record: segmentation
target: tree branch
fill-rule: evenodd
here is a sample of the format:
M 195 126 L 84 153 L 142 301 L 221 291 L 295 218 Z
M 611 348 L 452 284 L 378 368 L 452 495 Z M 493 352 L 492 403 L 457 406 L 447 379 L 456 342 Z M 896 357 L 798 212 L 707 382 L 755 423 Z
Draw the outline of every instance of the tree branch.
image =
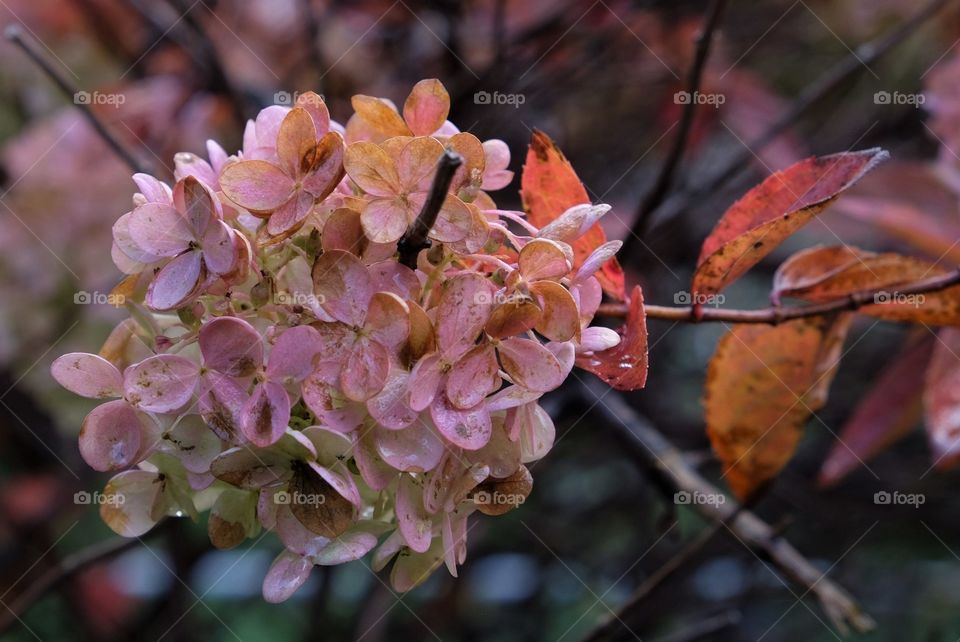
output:
M 105 124 L 92 110 L 90 105 L 85 103 L 77 103 L 74 99 L 79 90 L 55 68 L 41 51 L 37 48 L 32 39 L 24 34 L 19 24 L 11 24 L 5 31 L 5 37 L 23 51 L 58 87 L 80 110 L 84 116 L 108 145 L 130 168 L 134 173 L 149 173 L 150 168 L 132 154 L 109 130 Z
M 770 526 L 748 510 L 741 509 L 731 497 L 724 502 L 696 503 L 690 505 L 708 519 L 723 524 L 728 532 L 757 555 L 769 559 L 793 582 L 803 589 L 802 597 L 809 593 L 815 596 L 833 624 L 844 634 L 851 628 L 859 633 L 874 629 L 875 623 L 859 606 L 848 592 L 828 578 Z M 580 383 L 580 393 L 586 402 L 594 405 L 610 427 L 617 431 L 634 456 L 651 469 L 663 483 L 677 490 L 716 496 L 725 494 L 688 465 L 681 451 L 676 448 L 651 424 L 635 412 L 619 394 L 612 392 L 598 380 L 591 378 Z M 603 403 L 595 404 L 601 398 Z
M 680 127 L 665 161 L 650 191 L 640 204 L 633 226 L 633 235 L 642 237 L 650 214 L 654 210 L 662 203 L 672 184 L 675 172 L 682 158 L 695 116 L 697 105 L 696 96 L 700 87 L 714 33 L 719 24 L 727 0 L 714 0 L 711 4 L 703 27 L 696 41 L 696 50 L 693 63 L 689 71 L 686 90 L 690 100 L 685 104 L 680 121 Z
M 99 542 L 64 558 L 57 564 L 49 568 L 40 576 L 26 585 L 26 589 L 14 600 L 9 603 L 7 608 L 0 611 L 0 632 L 5 632 L 14 624 L 38 601 L 62 582 L 72 577 L 89 566 L 108 559 L 141 543 L 139 538 L 115 538 Z
M 829 69 L 802 92 L 783 115 L 774 122 L 759 136 L 729 156 L 717 171 L 700 186 L 670 198 L 649 215 L 651 223 L 657 219 L 668 220 L 689 207 L 691 203 L 699 202 L 723 187 L 745 167 L 749 165 L 754 154 L 758 154 L 809 109 L 832 92 L 844 82 L 883 56 L 906 39 L 918 28 L 949 4 L 952 0 L 931 0 L 928 4 L 899 26 L 879 37 L 864 44 Z M 625 251 L 637 240 L 630 234 L 625 241 Z
M 448 148 L 439 159 L 437 169 L 429 195 L 416 219 L 411 225 L 398 243 L 400 262 L 409 267 L 415 268 L 418 254 L 423 249 L 429 246 L 428 235 L 435 223 L 445 200 L 454 175 L 457 169 L 463 162 L 462 156 Z
M 877 304 L 877 298 L 885 294 L 895 293 L 899 296 L 932 293 L 960 284 L 960 268 L 947 273 L 902 286 L 894 286 L 851 293 L 847 297 L 822 303 L 788 307 L 775 306 L 757 310 L 743 310 L 696 306 L 669 306 L 645 305 L 644 310 L 647 318 L 696 323 L 709 321 L 716 322 L 747 323 L 776 325 L 786 321 L 844 311 L 854 311 L 866 305 Z M 625 303 L 609 303 L 600 305 L 597 315 L 612 317 L 626 317 L 629 305 Z

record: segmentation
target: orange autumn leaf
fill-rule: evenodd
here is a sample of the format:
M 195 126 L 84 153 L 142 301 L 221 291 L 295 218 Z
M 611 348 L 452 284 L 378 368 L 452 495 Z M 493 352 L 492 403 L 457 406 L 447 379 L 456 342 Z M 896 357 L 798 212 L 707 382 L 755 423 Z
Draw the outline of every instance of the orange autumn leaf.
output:
M 925 369 L 930 360 L 935 340 L 933 335 L 925 332 L 920 337 L 903 348 L 883 370 L 866 396 L 861 399 L 851 416 L 840 431 L 837 440 L 821 467 L 818 477 L 818 484 L 822 487 L 834 486 L 847 475 L 911 432 L 918 424 L 922 414 L 921 400 L 925 383 L 917 374 Z
M 738 498 L 745 499 L 765 483 L 775 477 L 791 458 L 801 437 L 807 419 L 825 404 L 828 389 L 839 361 L 840 352 L 852 315 L 846 313 L 838 316 L 802 318 L 776 326 L 757 324 L 736 324 L 720 341 L 708 368 L 705 402 L 707 433 L 714 450 L 724 467 L 727 482 Z
M 553 141 L 543 132 L 535 129 L 528 151 L 521 179 L 521 198 L 530 222 L 538 228 L 544 227 L 574 205 L 589 204 L 590 200 L 585 188 L 577 176 L 573 167 Z M 612 258 L 595 274 L 607 295 L 622 301 L 626 298 L 624 274 L 616 258 Z M 574 269 L 578 268 L 595 249 L 607 242 L 606 235 L 599 223 L 595 223 L 585 234 L 572 243 L 574 254 Z
M 784 240 L 818 215 L 841 193 L 888 156 L 887 152 L 876 148 L 857 152 L 847 152 L 821 157 L 808 158 L 770 176 L 735 203 L 727 210 L 703 244 L 692 284 L 693 292 L 703 295 L 717 293 L 742 275 L 778 246 Z
M 639 286 L 635 286 L 631 296 L 625 324 L 620 329 L 621 341 L 617 346 L 603 351 L 578 357 L 576 365 L 596 375 L 614 389 L 627 391 L 640 389 L 645 386 L 648 368 L 648 341 L 642 291 Z
M 846 298 L 852 294 L 875 291 L 875 303 L 858 308 L 860 313 L 888 320 L 919 322 L 935 325 L 960 325 L 960 285 L 937 291 L 915 294 L 901 293 L 898 288 L 950 273 L 949 269 L 929 260 L 892 253 L 874 253 L 847 246 L 837 247 L 816 247 L 796 253 L 780 266 L 775 275 L 771 299 L 777 303 L 784 295 L 812 302 L 824 302 Z

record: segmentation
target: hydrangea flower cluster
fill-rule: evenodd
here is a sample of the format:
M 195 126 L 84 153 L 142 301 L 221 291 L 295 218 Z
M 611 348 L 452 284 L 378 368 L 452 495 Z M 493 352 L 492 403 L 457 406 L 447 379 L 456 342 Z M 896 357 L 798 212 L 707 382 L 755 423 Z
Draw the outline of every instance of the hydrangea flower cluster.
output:
M 209 141 L 209 160 L 178 153 L 174 187 L 139 173 L 132 209 L 113 226 L 113 261 L 127 276 L 114 292 L 124 295 L 131 316 L 115 329 L 99 354 L 72 353 L 55 360 L 53 378 L 77 395 L 108 400 L 88 413 L 79 436 L 80 453 L 93 469 L 118 473 L 106 484 L 100 515 L 121 536 L 141 536 L 163 518 L 209 511 L 208 532 L 215 547 L 230 548 L 265 531 L 275 531 L 285 547 L 270 569 L 262 587 L 267 601 L 284 601 L 306 580 L 313 566 L 346 563 L 372 551 L 375 570 L 393 561 L 391 581 L 400 592 L 413 588 L 444 562 L 453 576 L 466 556 L 467 519 L 475 512 L 497 516 L 521 504 L 533 487 L 528 465 L 550 451 L 556 431 L 537 399 L 562 383 L 575 363 L 616 345 L 621 337 L 610 329 L 589 326 L 603 294 L 595 273 L 621 246 L 606 242 L 575 270 L 571 244 L 610 208 L 586 204 L 574 207 L 540 230 L 519 212 L 498 209 L 489 193 L 511 183 L 509 148 L 500 140 L 481 141 L 448 122 L 449 96 L 439 80 L 418 82 L 400 111 L 386 99 L 354 96 L 355 113 L 344 127 L 332 120 L 320 96 L 301 94 L 293 107 L 268 106 L 245 129 L 242 151 L 232 156 Z M 445 149 L 463 158 L 414 269 L 398 258 L 398 243 L 424 207 Z

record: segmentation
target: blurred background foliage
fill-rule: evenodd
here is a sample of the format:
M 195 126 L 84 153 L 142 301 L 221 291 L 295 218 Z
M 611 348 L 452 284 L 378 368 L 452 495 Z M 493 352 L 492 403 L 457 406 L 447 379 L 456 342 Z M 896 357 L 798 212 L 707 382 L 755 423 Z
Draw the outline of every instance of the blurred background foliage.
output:
M 674 101 L 690 66 L 707 2 L 600 0 L 339 1 L 285 0 L 1 0 L 0 24 L 22 24 L 70 81 L 82 90 L 118 93 L 124 104 L 93 106 L 119 138 L 163 179 L 170 179 L 175 151 L 203 152 L 208 137 L 236 151 L 245 120 L 286 92 L 313 90 L 324 94 L 334 118 L 344 121 L 354 92 L 401 99 L 421 77 L 440 77 L 451 92 L 453 121 L 482 139 L 502 138 L 513 151 L 512 169 L 519 172 L 533 128 L 546 131 L 573 162 L 594 200 L 613 204 L 607 235 L 624 238 L 669 149 L 683 107 Z M 57 587 L 8 630 L 4 640 L 50 639 L 291 640 L 578 640 L 620 607 L 633 591 L 708 526 L 702 518 L 657 487 L 617 434 L 572 387 L 552 393 L 545 402 L 557 422 L 559 445 L 536 469 L 536 489 L 522 509 L 473 529 L 467 562 L 457 580 L 441 573 L 400 601 L 363 561 L 313 575 L 311 584 L 282 606 L 264 604 L 260 581 L 278 546 L 269 536 L 249 549 L 210 551 L 204 528 L 181 519 Z M 729 203 L 764 176 L 808 155 L 883 145 L 895 160 L 854 190 L 868 202 L 867 213 L 907 203 L 924 215 L 905 228 L 933 226 L 927 242 L 960 239 L 955 173 L 960 149 L 960 9 L 954 1 L 881 59 L 859 69 L 810 108 L 771 144 L 752 153 L 721 190 L 698 190 L 724 161 L 756 139 L 829 69 L 864 44 L 902 24 L 921 4 L 904 0 L 736 0 L 728 3 L 700 90 L 725 96 L 724 104 L 699 108 L 678 178 L 667 204 L 621 262 L 648 302 L 670 304 L 687 285 L 702 239 Z M 108 293 L 120 278 L 109 257 L 110 226 L 129 206 L 134 186 L 126 169 L 66 98 L 12 44 L 0 43 L 0 524 L 0 599 L 9 604 L 61 558 L 112 536 L 92 507 L 74 503 L 74 492 L 100 488 L 104 480 L 81 464 L 75 444 L 80 421 L 93 404 L 56 389 L 47 372 L 55 355 L 101 343 L 124 311 L 74 302 L 78 292 Z M 957 472 L 934 470 L 920 429 L 828 490 L 817 487 L 818 470 L 854 407 L 906 339 L 906 327 L 860 318 L 827 405 L 811 423 L 797 456 L 754 510 L 857 597 L 879 624 L 869 641 L 954 640 L 960 635 L 960 505 L 953 496 Z M 721 531 L 635 608 L 616 639 L 817 641 L 835 639 L 820 609 L 729 534 Z M 704 433 L 700 401 L 705 367 L 723 327 L 652 322 L 648 389 L 630 395 L 630 402 L 711 478 L 720 478 Z M 792 250 L 842 240 L 870 249 L 924 253 L 924 248 L 839 206 L 783 246 L 727 294 L 731 307 L 764 307 L 773 270 Z M 873 494 L 884 489 L 925 494 L 921 507 L 875 505 Z M 924 106 L 876 104 L 880 91 L 926 95 Z M 476 92 L 520 95 L 523 104 L 482 104 Z M 516 181 L 497 198 L 503 207 L 520 208 Z

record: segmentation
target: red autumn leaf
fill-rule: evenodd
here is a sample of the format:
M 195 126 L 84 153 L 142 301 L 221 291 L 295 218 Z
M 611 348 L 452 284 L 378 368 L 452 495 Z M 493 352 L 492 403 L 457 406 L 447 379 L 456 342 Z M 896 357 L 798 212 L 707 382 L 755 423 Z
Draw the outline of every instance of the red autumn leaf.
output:
M 949 269 L 928 260 L 892 253 L 874 253 L 847 246 L 813 248 L 796 253 L 779 267 L 775 276 L 771 299 L 776 303 L 783 295 L 815 302 L 823 302 L 846 298 L 854 293 L 875 292 L 875 303 L 858 308 L 860 313 L 888 320 L 906 321 L 936 325 L 960 325 L 960 285 L 938 291 L 915 294 L 900 293 L 897 289 L 917 282 L 947 274 Z
M 728 209 L 703 244 L 692 286 L 694 292 L 705 295 L 718 292 L 742 275 L 778 246 L 785 239 L 822 212 L 837 196 L 889 155 L 877 148 L 858 152 L 849 152 L 806 159 L 770 176 Z
M 543 132 L 535 129 L 529 148 L 521 179 L 521 198 L 529 220 L 535 227 L 542 228 L 555 219 L 572 206 L 590 203 L 589 196 L 570 163 L 552 140 Z M 613 258 L 604 264 L 596 275 L 606 293 L 610 296 L 622 301 L 626 298 L 624 274 L 617 260 Z M 578 268 L 593 250 L 607 242 L 606 234 L 599 223 L 595 223 L 587 232 L 572 244 L 574 252 L 574 268 Z
M 648 368 L 648 341 L 642 292 L 640 286 L 635 286 L 631 296 L 625 324 L 619 330 L 621 341 L 617 346 L 591 355 L 578 357 L 576 365 L 596 375 L 613 388 L 626 391 L 641 389 L 645 386 Z
M 791 458 L 801 437 L 807 419 L 826 403 L 827 391 L 839 362 L 840 352 L 853 315 L 848 313 L 837 316 L 802 318 L 775 326 L 756 324 L 736 324 L 720 341 L 708 368 L 705 404 L 707 433 L 716 454 L 724 466 L 727 483 L 739 498 L 746 499 L 765 483 L 775 477 Z
M 932 335 L 925 332 L 920 338 L 906 346 L 884 369 L 869 392 L 858 404 L 857 408 L 841 430 L 837 440 L 820 469 L 817 483 L 822 487 L 829 487 L 839 482 L 848 474 L 912 431 L 919 423 L 922 412 L 923 378 L 916 375 L 924 370 L 930 360 L 935 340 Z
M 938 334 L 932 357 L 926 375 L 926 389 L 923 397 L 926 428 L 935 464 L 939 469 L 953 468 L 960 460 L 960 357 L 960 330 L 950 328 L 941 330 Z

